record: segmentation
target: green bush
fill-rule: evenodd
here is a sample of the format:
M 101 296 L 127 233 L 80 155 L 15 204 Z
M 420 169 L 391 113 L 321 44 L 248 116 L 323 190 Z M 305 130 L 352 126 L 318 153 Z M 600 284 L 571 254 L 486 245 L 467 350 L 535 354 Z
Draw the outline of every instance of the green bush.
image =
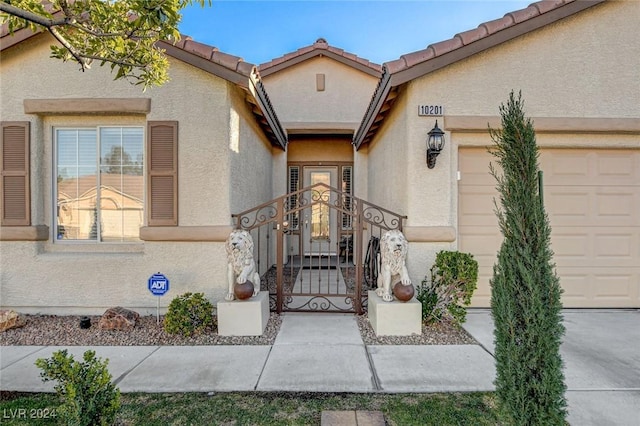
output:
M 193 334 L 199 334 L 213 325 L 213 305 L 205 298 L 203 293 L 193 293 L 187 292 L 173 299 L 168 307 L 168 311 L 164 319 L 164 330 L 171 334 L 180 334 L 187 337 Z
M 111 381 L 112 377 L 107 368 L 108 360 L 103 361 L 95 356 L 95 352 L 90 350 L 84 353 L 83 362 L 76 361 L 65 349 L 53 353 L 51 358 L 47 359 L 41 358 L 36 361 L 36 366 L 43 370 L 40 375 L 43 381 L 58 381 L 54 388 L 64 403 L 56 410 L 56 415 L 62 424 L 78 426 L 101 425 L 108 425 L 113 424 L 120 406 L 120 392 Z
M 466 307 L 470 304 L 473 293 L 476 287 L 478 271 L 478 264 L 471 254 L 454 251 L 440 251 L 436 256 L 435 263 L 431 269 L 431 277 L 430 282 L 426 277 L 417 289 L 417 299 L 422 303 L 422 317 L 424 322 L 436 322 L 445 319 L 449 319 L 462 324 L 466 321 Z

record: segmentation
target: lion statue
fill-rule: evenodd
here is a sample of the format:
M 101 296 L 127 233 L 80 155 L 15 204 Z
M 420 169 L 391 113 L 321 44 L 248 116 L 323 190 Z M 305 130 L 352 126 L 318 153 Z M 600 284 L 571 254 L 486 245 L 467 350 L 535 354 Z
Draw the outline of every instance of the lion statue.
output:
M 235 300 L 234 289 L 235 283 L 241 284 L 249 280 L 254 284 L 254 289 L 253 296 L 257 295 L 260 290 L 260 277 L 256 269 L 255 262 L 253 256 L 253 240 L 250 234 L 244 230 L 237 229 L 232 231 L 225 243 L 228 262 L 228 291 L 225 300 L 230 301 Z
M 384 233 L 380 241 L 380 253 L 378 259 L 379 263 L 376 294 L 388 303 L 393 300 L 391 289 L 392 282 L 398 282 L 393 278 L 398 277 L 403 285 L 411 285 L 411 281 L 409 277 L 405 262 L 408 249 L 408 243 L 401 231 L 397 230 L 389 230 Z

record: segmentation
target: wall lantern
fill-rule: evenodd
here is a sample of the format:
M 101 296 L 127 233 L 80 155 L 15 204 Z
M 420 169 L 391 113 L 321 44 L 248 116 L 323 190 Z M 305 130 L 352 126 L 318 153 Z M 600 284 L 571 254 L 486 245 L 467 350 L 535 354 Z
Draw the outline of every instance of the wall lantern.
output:
M 427 147 L 426 159 L 427 165 L 430 169 L 434 168 L 436 163 L 436 159 L 442 150 L 445 144 L 445 140 L 444 133 L 438 126 L 437 119 L 436 124 L 432 130 L 428 132 Z

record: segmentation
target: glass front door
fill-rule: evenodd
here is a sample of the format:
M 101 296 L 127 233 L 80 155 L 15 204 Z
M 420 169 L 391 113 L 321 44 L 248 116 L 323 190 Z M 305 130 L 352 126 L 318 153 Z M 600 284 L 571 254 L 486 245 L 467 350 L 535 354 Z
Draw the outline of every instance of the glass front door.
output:
M 330 208 L 328 204 L 334 202 L 331 198 L 332 196 L 328 188 L 322 186 L 313 189 L 311 196 L 312 206 L 303 212 L 303 231 L 302 236 L 305 255 L 336 255 L 337 221 L 337 214 L 335 210 Z M 305 186 L 312 186 L 321 183 L 335 188 L 335 182 L 337 175 L 337 167 L 305 167 L 304 179 L 305 181 Z

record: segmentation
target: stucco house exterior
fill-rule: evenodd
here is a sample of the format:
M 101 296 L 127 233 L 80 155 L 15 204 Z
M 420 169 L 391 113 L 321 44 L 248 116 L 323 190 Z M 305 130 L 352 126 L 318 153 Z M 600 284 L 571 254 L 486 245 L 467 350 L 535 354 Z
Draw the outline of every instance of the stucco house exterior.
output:
M 543 1 L 379 66 L 321 40 L 258 67 L 186 37 L 176 44 L 163 43 L 171 64 L 169 84 L 143 92 L 124 81 L 115 81 L 103 67 L 81 74 L 75 66 L 48 58 L 49 36 L 22 30 L 1 39 L 2 198 L 0 236 L 0 306 L 28 313 L 99 313 L 116 304 L 147 313 L 154 312 L 157 300 L 146 287 L 149 276 L 160 271 L 171 279 L 171 290 L 159 303 L 166 308 L 172 297 L 188 291 L 203 292 L 214 302 L 223 299 L 227 287 L 224 241 L 235 226 L 252 230 L 260 275 L 279 265 L 276 281 L 285 280 L 289 269 L 292 286 L 310 284 L 304 295 L 327 294 L 327 289 L 312 290 L 316 274 L 299 283 L 305 257 L 327 263 L 328 281 L 347 288 L 368 272 L 364 264 L 372 238 L 389 228 L 401 228 L 409 243 L 408 268 L 413 284 L 421 283 L 440 249 L 472 252 L 480 264 L 480 278 L 472 306 L 490 305 L 489 277 L 501 239 L 494 211 L 495 183 L 489 173 L 488 126 L 499 127 L 498 107 L 512 90 L 522 91 L 527 115 L 533 119 L 541 152 L 546 207 L 552 225 L 552 243 L 566 307 L 640 307 L 640 41 L 636 32 L 640 21 L 640 4 L 632 1 Z M 426 138 L 437 121 L 447 141 L 433 169 L 425 164 Z M 334 262 L 346 247 L 355 253 L 346 270 Z

